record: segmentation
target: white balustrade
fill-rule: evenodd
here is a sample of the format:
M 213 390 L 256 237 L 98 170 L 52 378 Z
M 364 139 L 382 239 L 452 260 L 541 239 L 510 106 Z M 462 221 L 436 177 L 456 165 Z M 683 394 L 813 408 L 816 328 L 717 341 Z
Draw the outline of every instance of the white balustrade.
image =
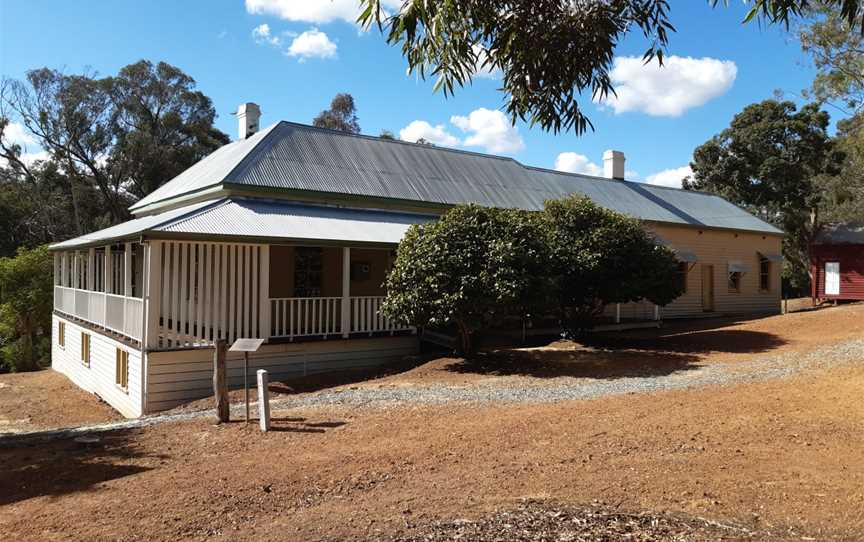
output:
M 383 315 L 380 310 L 385 296 L 356 296 L 350 298 L 351 312 L 351 333 L 364 333 L 389 332 L 412 329 L 412 327 L 400 325 Z
M 341 297 L 299 297 L 297 298 L 271 298 L 271 325 L 273 329 L 271 336 L 276 337 L 326 336 L 341 334 Z
M 342 297 L 305 297 L 303 298 L 270 298 L 271 312 L 272 337 L 281 338 L 290 338 L 308 336 L 321 336 L 338 335 L 342 333 Z M 414 329 L 409 326 L 400 326 L 381 314 L 380 309 L 384 296 L 360 296 L 349 298 L 349 311 L 350 333 L 366 333 L 391 332 Z
M 74 317 L 137 340 L 141 340 L 143 333 L 142 319 L 143 315 L 143 300 L 139 298 L 119 296 L 102 292 L 84 290 L 60 286 L 54 286 L 54 306 L 56 310 L 69 316 Z

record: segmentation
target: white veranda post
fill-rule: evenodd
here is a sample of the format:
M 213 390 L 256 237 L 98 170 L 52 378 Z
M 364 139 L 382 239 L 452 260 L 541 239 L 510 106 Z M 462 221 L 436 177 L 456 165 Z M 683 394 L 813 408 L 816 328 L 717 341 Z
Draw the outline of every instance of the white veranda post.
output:
M 350 312 L 351 307 L 350 292 L 350 258 L 350 247 L 343 247 L 342 293 L 341 312 L 341 328 L 343 338 L 349 338 L 351 323 Z

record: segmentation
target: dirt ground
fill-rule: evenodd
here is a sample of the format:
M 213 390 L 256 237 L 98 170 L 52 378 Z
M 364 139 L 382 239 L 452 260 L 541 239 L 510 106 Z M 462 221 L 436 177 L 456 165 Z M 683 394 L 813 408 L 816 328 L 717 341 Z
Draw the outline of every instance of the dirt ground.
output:
M 63 375 L 49 369 L 44 369 L 33 373 L 0 374 L 0 434 L 39 430 L 124 419 L 121 415 L 94 395 L 86 392 L 74 385 Z
M 393 405 L 385 407 L 308 407 L 274 411 L 274 431 L 262 435 L 255 426 L 234 423 L 218 426 L 206 418 L 105 434 L 97 443 L 63 440 L 0 450 L 0 539 L 21 540 L 241 540 L 450 539 L 452 535 L 426 536 L 440 525 L 512 525 L 513 521 L 496 519 L 528 504 L 542 507 L 544 518 L 570 517 L 554 509 L 595 505 L 606 511 L 686 518 L 685 525 L 702 518 L 722 524 L 705 539 L 862 540 L 864 529 L 864 363 L 851 363 L 761 382 L 538 404 L 447 405 Z M 660 366 L 668 356 L 686 356 L 686 364 L 733 363 L 761 355 L 806 351 L 864 337 L 864 304 L 742 322 L 690 323 L 596 339 L 589 345 L 555 344 L 565 355 L 548 362 L 535 349 L 515 354 L 503 369 L 447 358 L 354 386 L 409 385 L 432 381 L 492 384 L 494 380 L 540 385 L 570 378 L 615 378 L 638 369 L 639 361 Z M 462 539 L 490 540 L 492 529 L 478 527 Z M 624 347 L 618 368 L 610 349 Z

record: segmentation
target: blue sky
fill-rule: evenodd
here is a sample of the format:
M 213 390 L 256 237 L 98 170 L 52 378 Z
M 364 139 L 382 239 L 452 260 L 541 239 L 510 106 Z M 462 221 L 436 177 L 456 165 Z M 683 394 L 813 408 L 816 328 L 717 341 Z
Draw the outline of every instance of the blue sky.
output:
M 349 21 L 354 0 L 201 0 L 132 2 L 0 1 L 0 75 L 21 79 L 28 69 L 45 66 L 76 72 L 89 67 L 106 76 L 139 59 L 163 60 L 176 65 L 196 79 L 199 89 L 212 98 L 219 115 L 217 126 L 234 137 L 237 123 L 232 115 L 239 103 L 252 100 L 261 106 L 264 127 L 281 119 L 307 123 L 340 91 L 354 95 L 363 132 L 375 136 L 384 128 L 411 139 L 421 135 L 445 144 L 476 151 L 510 155 L 529 165 L 596 173 L 606 148 L 625 151 L 629 177 L 675 186 L 695 147 L 727 126 L 733 115 L 749 103 L 772 97 L 775 88 L 787 91 L 793 99 L 812 79 L 813 72 L 795 41 L 779 29 L 740 24 L 745 10 L 742 2 L 732 2 L 730 7 L 711 9 L 705 0 L 674 0 L 671 12 L 676 29 L 668 54 L 679 57 L 658 73 L 627 57 L 640 56 L 647 45 L 639 35 L 630 36 L 618 50 L 619 62 L 614 72 L 621 100 L 614 104 L 585 104 L 597 130 L 578 137 L 571 133 L 551 134 L 519 123 L 514 130 L 501 123 L 502 95 L 495 77 L 482 77 L 450 99 L 432 91 L 432 82 L 406 75 L 406 65 L 398 50 L 385 44 L 378 31 L 363 33 Z

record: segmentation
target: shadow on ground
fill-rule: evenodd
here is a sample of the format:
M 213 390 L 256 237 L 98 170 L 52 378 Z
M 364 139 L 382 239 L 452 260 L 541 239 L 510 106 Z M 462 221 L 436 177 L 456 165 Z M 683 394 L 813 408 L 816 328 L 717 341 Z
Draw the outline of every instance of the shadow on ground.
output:
M 516 375 L 543 378 L 567 377 L 605 379 L 632 377 L 664 376 L 697 368 L 703 356 L 711 353 L 752 354 L 768 352 L 787 343 L 780 337 L 772 333 L 727 328 L 739 322 L 728 318 L 671 323 L 663 328 L 589 334 L 577 342 L 565 341 L 538 341 L 534 345 L 548 348 L 489 349 L 468 359 L 459 360 L 446 366 L 446 370 L 455 372 L 488 375 Z
M 48 442 L 41 442 L 19 447 L 0 448 L 0 488 L 0 506 L 42 496 L 57 496 L 95 489 L 99 484 L 149 470 L 149 467 L 131 463 L 144 456 L 130 442 L 131 429 L 102 434 L 92 442 L 83 442 L 73 439 L 61 439 Z M 148 454 L 147 457 L 157 460 L 170 456 Z

